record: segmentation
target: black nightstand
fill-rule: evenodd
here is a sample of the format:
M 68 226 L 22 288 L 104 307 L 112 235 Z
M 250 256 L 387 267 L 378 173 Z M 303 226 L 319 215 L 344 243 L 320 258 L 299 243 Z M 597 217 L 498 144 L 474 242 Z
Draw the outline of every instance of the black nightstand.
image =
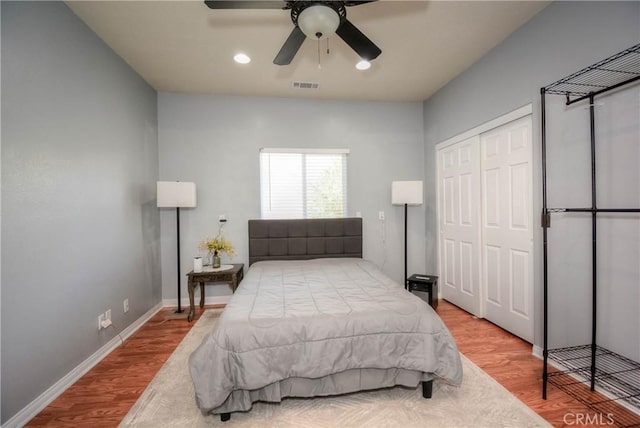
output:
M 407 279 L 408 289 L 410 292 L 419 291 L 428 293 L 428 303 L 434 310 L 437 309 L 438 303 L 438 277 L 436 276 L 424 274 L 413 274 Z

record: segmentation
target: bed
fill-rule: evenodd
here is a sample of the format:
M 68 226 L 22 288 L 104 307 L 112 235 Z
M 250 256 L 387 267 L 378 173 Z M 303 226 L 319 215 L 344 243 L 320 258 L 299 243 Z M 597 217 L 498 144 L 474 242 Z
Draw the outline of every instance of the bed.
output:
M 462 366 L 455 342 L 437 314 L 423 301 L 386 276 L 372 263 L 362 259 L 362 220 L 358 218 L 340 219 L 288 220 L 249 220 L 249 270 L 211 332 L 189 358 L 189 367 L 196 394 L 196 403 L 203 413 L 219 414 L 222 421 L 229 420 L 231 412 L 248 411 L 256 401 L 279 402 L 285 397 L 310 397 L 335 395 L 399 385 L 415 388 L 421 383 L 424 398 L 431 398 L 433 378 L 440 378 L 454 384 L 461 384 Z

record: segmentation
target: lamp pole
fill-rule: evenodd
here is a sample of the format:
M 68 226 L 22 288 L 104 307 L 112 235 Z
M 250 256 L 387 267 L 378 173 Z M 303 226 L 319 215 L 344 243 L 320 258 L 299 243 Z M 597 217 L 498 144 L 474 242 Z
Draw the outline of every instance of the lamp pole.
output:
M 174 313 L 182 313 L 183 311 L 181 307 L 181 291 L 180 282 L 181 278 L 180 261 L 180 216 L 179 211 L 180 213 L 180 207 L 176 207 L 177 231 L 177 293 L 178 305 L 177 309 Z
M 407 217 L 408 205 L 406 202 L 404 205 L 404 274 L 403 283 L 406 290 L 407 288 Z

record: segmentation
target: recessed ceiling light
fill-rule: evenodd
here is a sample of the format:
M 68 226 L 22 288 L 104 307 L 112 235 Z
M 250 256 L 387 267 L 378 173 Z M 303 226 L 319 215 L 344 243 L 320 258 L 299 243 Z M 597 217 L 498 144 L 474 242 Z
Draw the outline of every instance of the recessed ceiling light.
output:
M 251 60 L 251 58 L 245 54 L 243 53 L 239 53 L 234 56 L 234 60 L 238 63 L 242 64 L 246 64 L 250 62 Z
M 362 60 L 356 64 L 356 68 L 359 70 L 366 70 L 370 68 L 371 67 L 371 63 L 370 62 L 365 60 Z

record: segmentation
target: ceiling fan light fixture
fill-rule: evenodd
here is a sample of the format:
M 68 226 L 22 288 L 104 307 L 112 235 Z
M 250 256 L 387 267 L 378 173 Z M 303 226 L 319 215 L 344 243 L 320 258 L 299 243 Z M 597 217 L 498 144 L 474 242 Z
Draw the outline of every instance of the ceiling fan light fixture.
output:
M 368 61 L 363 59 L 356 64 L 356 68 L 359 70 L 366 70 L 370 68 L 371 67 L 371 63 Z
M 340 25 L 340 17 L 334 8 L 324 5 L 319 4 L 310 6 L 301 11 L 297 20 L 298 26 L 307 37 L 318 40 L 323 40 L 334 34 Z
M 240 64 L 246 64 L 250 63 L 251 59 L 249 56 L 243 53 L 236 53 L 238 54 L 234 55 L 234 61 Z

